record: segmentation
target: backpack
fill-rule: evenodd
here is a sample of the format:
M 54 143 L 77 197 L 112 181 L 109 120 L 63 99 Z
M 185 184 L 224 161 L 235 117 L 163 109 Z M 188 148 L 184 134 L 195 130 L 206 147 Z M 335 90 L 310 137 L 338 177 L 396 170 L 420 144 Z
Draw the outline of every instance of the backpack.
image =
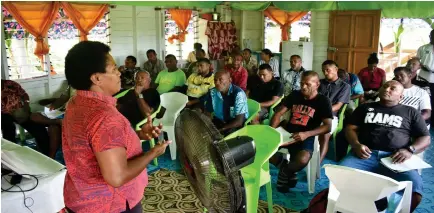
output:
M 328 188 L 323 190 L 313 197 L 313 198 L 310 202 L 308 208 L 300 212 L 301 213 L 326 213 L 327 206 L 328 202 L 328 194 L 329 190 Z

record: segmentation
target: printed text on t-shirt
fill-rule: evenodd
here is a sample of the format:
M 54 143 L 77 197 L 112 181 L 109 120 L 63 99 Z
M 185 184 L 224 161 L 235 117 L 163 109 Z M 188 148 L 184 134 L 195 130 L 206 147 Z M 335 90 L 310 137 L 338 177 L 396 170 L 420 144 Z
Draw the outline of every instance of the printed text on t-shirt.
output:
M 292 113 L 291 123 L 297 125 L 306 126 L 309 120 L 310 117 L 311 119 L 314 115 L 315 111 L 316 110 L 308 106 L 302 105 L 294 105 L 293 104 L 291 113 Z
M 378 124 L 384 126 L 393 126 L 399 128 L 401 127 L 402 122 L 403 118 L 401 116 L 385 114 L 378 112 L 379 113 L 372 112 L 368 112 L 365 117 L 365 118 L 364 122 L 367 123 L 374 124 Z

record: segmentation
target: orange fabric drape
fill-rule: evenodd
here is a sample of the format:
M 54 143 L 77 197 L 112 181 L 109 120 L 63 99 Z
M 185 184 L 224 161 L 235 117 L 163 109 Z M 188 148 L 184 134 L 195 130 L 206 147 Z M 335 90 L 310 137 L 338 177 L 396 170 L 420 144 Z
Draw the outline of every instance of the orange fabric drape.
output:
M 187 33 L 186 29 L 187 29 L 192 13 L 192 10 L 182 9 L 169 9 L 169 13 L 171 14 L 173 20 L 174 20 L 177 25 L 179 29 L 179 33 L 173 35 L 168 38 L 168 42 L 172 44 L 175 39 L 179 40 L 180 42 L 184 42 L 185 40 L 185 36 Z
M 107 11 L 109 4 L 95 4 L 79 3 L 61 2 L 63 8 L 65 12 L 80 32 L 80 41 L 88 41 L 87 36 L 90 30 L 95 27 Z
M 49 47 L 45 39 L 48 33 L 49 28 L 50 28 L 57 17 L 60 5 L 60 2 L 13 2 L 3 1 L 2 4 L 9 12 L 19 24 L 31 34 L 35 37 L 36 47 L 34 53 L 36 55 L 43 61 L 42 56 L 49 53 Z
M 287 12 L 274 7 L 269 6 L 264 12 L 265 16 L 266 16 L 271 19 L 277 23 L 281 26 L 282 34 L 282 41 L 288 41 L 289 39 L 289 34 L 288 30 L 291 24 L 300 19 L 305 15 L 308 13 L 306 12 L 301 11 L 303 12 L 298 11 L 294 12 Z

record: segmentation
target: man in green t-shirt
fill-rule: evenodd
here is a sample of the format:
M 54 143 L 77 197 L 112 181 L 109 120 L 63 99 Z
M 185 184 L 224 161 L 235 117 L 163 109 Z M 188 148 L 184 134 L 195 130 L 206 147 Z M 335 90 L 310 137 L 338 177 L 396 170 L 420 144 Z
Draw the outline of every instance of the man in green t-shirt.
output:
M 159 94 L 161 94 L 169 92 L 173 92 L 182 91 L 182 87 L 185 85 L 186 79 L 185 73 L 180 69 L 178 69 L 177 64 L 177 60 L 175 56 L 171 54 L 170 54 L 165 57 L 165 64 L 167 68 L 167 69 L 160 72 L 157 77 L 155 81 L 156 87 Z

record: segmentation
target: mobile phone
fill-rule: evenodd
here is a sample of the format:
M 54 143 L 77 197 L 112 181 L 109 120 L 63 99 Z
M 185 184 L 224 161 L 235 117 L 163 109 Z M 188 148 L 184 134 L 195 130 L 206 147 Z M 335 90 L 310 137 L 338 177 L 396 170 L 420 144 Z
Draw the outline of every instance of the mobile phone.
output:
M 166 132 L 163 132 L 163 135 L 164 141 L 168 141 L 168 139 L 169 141 L 168 136 Z

